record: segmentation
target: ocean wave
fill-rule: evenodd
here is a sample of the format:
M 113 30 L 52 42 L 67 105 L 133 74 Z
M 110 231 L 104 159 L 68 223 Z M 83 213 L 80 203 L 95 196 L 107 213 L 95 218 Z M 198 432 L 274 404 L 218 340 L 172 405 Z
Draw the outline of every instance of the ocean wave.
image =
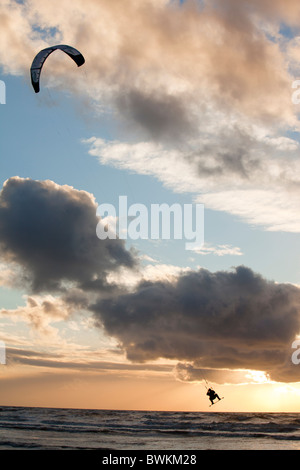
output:
M 264 438 L 268 437 L 272 438 L 300 440 L 300 436 L 299 429 L 294 427 L 280 426 L 278 427 L 269 425 L 260 427 L 258 426 L 239 426 L 223 425 L 215 423 L 213 426 L 209 424 L 195 427 L 184 427 L 159 426 L 158 422 L 155 426 L 143 426 L 139 425 L 133 426 L 120 425 L 108 426 L 92 426 L 87 424 L 78 426 L 71 424 L 60 424 L 52 425 L 41 423 L 16 423 L 9 422 L 0 424 L 0 438 L 7 430 L 28 432 L 39 432 L 42 434 L 48 433 L 55 434 L 68 434 L 87 435 L 91 434 L 100 435 L 106 434 L 107 435 L 132 436 L 144 435 L 153 436 L 157 435 L 174 436 L 180 436 L 183 438 L 194 438 L 204 436 L 234 438 L 241 437 L 254 438 L 260 437 Z
M 150 448 L 155 445 L 177 445 L 177 449 L 187 446 L 194 446 L 198 447 L 208 442 L 251 442 L 294 442 L 300 441 L 300 416 L 296 413 L 289 414 L 255 413 L 211 413 L 159 412 L 127 411 L 107 410 L 80 410 L 10 407 L 0 407 L 0 448 L 42 448 L 74 448 L 101 448 L 127 448 L 131 445 L 138 447 Z

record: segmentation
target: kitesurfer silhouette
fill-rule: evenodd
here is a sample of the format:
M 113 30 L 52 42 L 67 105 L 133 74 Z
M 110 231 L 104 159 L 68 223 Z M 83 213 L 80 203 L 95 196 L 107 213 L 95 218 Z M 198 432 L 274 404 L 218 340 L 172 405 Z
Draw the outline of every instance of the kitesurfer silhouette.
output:
M 215 391 L 211 388 L 210 387 L 207 391 L 207 395 L 208 395 L 212 405 L 214 404 L 214 400 L 216 399 L 221 400 L 221 399 Z

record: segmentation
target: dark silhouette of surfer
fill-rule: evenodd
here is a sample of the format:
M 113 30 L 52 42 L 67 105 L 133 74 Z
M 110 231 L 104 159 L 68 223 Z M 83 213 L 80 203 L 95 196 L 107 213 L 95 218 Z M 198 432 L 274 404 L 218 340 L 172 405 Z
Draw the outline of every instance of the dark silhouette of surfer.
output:
M 207 392 L 207 396 L 208 395 L 212 405 L 214 404 L 214 400 L 216 399 L 221 400 L 221 399 L 215 391 L 211 388 L 209 388 Z

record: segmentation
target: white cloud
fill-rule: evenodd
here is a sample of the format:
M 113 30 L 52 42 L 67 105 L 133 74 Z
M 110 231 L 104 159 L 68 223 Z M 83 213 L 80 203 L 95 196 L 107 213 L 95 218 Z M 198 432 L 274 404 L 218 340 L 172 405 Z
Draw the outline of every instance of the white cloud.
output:
M 110 164 L 122 169 L 154 176 L 173 191 L 195 193 L 208 208 L 225 211 L 241 217 L 249 223 L 262 226 L 269 230 L 300 231 L 300 225 L 296 211 L 300 184 L 300 166 L 297 156 L 299 143 L 287 136 L 286 130 L 299 130 L 297 111 L 291 100 L 293 75 L 298 58 L 297 47 L 300 38 L 287 39 L 280 34 L 281 18 L 293 25 L 298 14 L 298 4 L 293 0 L 287 7 L 277 0 L 271 10 L 269 1 L 247 3 L 233 1 L 235 15 L 230 15 L 222 2 L 204 3 L 200 10 L 193 1 L 182 5 L 162 0 L 104 2 L 92 0 L 53 0 L 50 4 L 32 0 L 22 4 L 7 0 L 1 3 L 0 62 L 5 72 L 15 74 L 24 73 L 27 77 L 31 62 L 36 52 L 53 41 L 67 42 L 82 51 L 86 59 L 85 66 L 71 74 L 69 65 L 60 55 L 52 54 L 51 65 L 43 76 L 43 83 L 72 89 L 83 97 L 90 97 L 95 109 L 113 111 L 115 119 L 129 132 L 127 142 L 118 141 L 108 142 L 95 137 L 89 140 L 90 153 L 97 156 L 102 164 Z
M 226 212 L 239 217 L 249 224 L 259 226 L 270 231 L 300 232 L 299 206 L 300 190 L 300 163 L 297 157 L 299 146 L 298 142 L 288 137 L 272 135 L 265 128 L 254 126 L 247 128 L 245 123 L 235 124 L 226 128 L 225 122 L 219 122 L 213 130 L 201 132 L 197 141 L 193 141 L 193 149 L 167 148 L 159 144 L 151 142 L 127 143 L 115 141 L 109 142 L 94 137 L 84 142 L 89 146 L 89 153 L 98 158 L 100 163 L 141 174 L 152 175 L 173 191 L 191 193 L 197 203 L 204 203 L 205 208 Z M 209 121 L 213 120 L 212 114 Z
M 141 266 L 139 270 L 132 271 L 125 268 L 121 268 L 118 272 L 109 274 L 107 280 L 112 284 L 117 283 L 120 287 L 124 287 L 128 289 L 132 289 L 136 288 L 138 284 L 142 281 L 149 281 L 154 282 L 165 281 L 169 281 L 171 282 L 175 280 L 177 276 L 183 273 L 191 271 L 191 268 L 187 267 L 182 267 L 174 265 L 169 264 L 165 264 L 157 262 L 156 264 L 146 264 L 145 266 Z
M 1 309 L 0 312 L 1 316 L 6 316 L 14 318 L 18 321 L 22 320 L 29 324 L 43 336 L 51 337 L 52 339 L 57 338 L 58 329 L 51 324 L 54 323 L 66 320 L 69 316 L 72 310 L 72 308 L 60 298 L 56 298 L 51 295 L 46 295 L 44 296 L 25 296 L 26 300 L 26 305 L 17 307 L 16 309 Z
M 205 255 L 213 254 L 212 255 L 220 256 L 224 256 L 228 255 L 233 256 L 240 256 L 244 253 L 242 253 L 240 248 L 225 244 L 223 245 L 213 245 L 205 243 L 203 247 L 199 248 L 194 248 L 196 249 L 192 250 L 198 254 Z
M 293 192 L 286 188 L 278 188 L 278 191 L 265 189 L 261 190 L 257 189 L 249 190 L 235 189 L 237 190 L 218 192 L 204 195 L 199 198 L 201 202 L 211 209 L 219 211 L 225 211 L 239 217 L 252 226 L 259 226 L 268 231 L 279 231 L 295 233 L 300 233 L 299 201 L 300 195 L 298 191 Z

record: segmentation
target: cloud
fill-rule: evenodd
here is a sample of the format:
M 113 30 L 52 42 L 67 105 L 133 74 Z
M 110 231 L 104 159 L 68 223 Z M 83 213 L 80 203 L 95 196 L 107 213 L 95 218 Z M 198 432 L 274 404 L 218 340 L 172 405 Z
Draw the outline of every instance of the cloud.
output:
M 55 322 L 60 322 L 70 318 L 74 308 L 74 303 L 70 302 L 65 302 L 63 298 L 56 297 L 49 295 L 43 296 L 26 296 L 26 305 L 17 307 L 16 309 L 6 309 L 4 308 L 0 309 L 0 314 L 2 318 L 9 315 L 12 319 L 23 320 L 29 324 L 43 336 L 47 336 L 56 339 L 58 330 L 50 323 Z M 77 311 L 79 308 L 79 302 L 76 306 Z
M 193 148 L 166 148 L 160 144 L 152 142 L 127 143 L 118 141 L 107 141 L 94 137 L 83 141 L 89 148 L 89 153 L 98 158 L 100 163 L 141 174 L 151 175 L 159 180 L 168 188 L 180 193 L 187 192 L 195 196 L 195 202 L 202 203 L 209 209 L 230 213 L 253 225 L 257 225 L 267 230 L 276 231 L 300 232 L 300 223 L 298 211 L 300 192 L 300 165 L 297 157 L 299 150 L 299 143 L 291 138 L 269 134 L 267 130 L 253 126 L 247 128 L 246 123 L 227 123 L 224 116 L 212 127 L 213 117 L 208 115 L 207 126 L 193 144 Z
M 244 190 L 240 189 L 221 192 L 217 192 L 199 197 L 199 202 L 203 203 L 212 210 L 225 211 L 239 217 L 248 224 L 262 227 L 264 230 L 271 231 L 298 233 L 300 232 L 300 225 L 299 214 L 297 210 L 300 195 L 298 190 L 286 187 L 285 189 L 272 190 L 262 189 Z
M 147 130 L 146 134 L 155 141 L 166 140 L 171 142 L 180 140 L 180 138 L 186 139 L 191 137 L 196 134 L 197 130 L 195 123 L 195 117 L 191 111 L 184 105 L 184 101 L 180 97 L 168 94 L 164 94 L 159 91 L 148 95 L 145 91 L 132 89 L 121 95 L 116 101 L 118 109 L 126 116 L 127 124 L 138 128 L 143 131 Z
M 208 244 L 204 244 L 204 246 L 200 248 L 195 248 L 193 251 L 199 254 L 203 255 L 207 255 L 212 254 L 218 256 L 224 256 L 228 255 L 235 256 L 240 256 L 244 253 L 242 253 L 240 248 L 238 247 L 234 247 L 230 245 L 218 245 L 216 246 Z
M 116 0 L 112 2 L 92 0 L 53 0 L 50 6 L 33 0 L 17 3 L 8 0 L 1 4 L 1 43 L 5 45 L 0 53 L 0 62 L 8 73 L 28 73 L 32 59 L 38 50 L 53 43 L 68 43 L 82 51 L 86 59 L 85 69 L 71 73 L 69 63 L 58 54 L 51 57 L 51 66 L 43 76 L 43 84 L 70 88 L 91 98 L 94 103 L 103 109 L 107 106 L 120 112 L 123 118 L 156 139 L 170 139 L 176 135 L 181 139 L 201 122 L 202 112 L 209 103 L 215 103 L 220 108 L 247 115 L 257 120 L 273 122 L 295 123 L 294 111 L 290 98 L 290 77 L 279 32 L 281 18 L 294 23 L 293 13 L 297 10 L 296 6 L 285 9 L 283 0 L 276 2 L 276 14 L 271 14 L 269 2 L 252 2 L 251 6 L 246 1 L 212 2 L 185 1 L 182 5 L 178 2 L 147 0 L 141 2 Z M 270 38 L 271 27 L 266 31 L 261 25 L 269 24 L 269 16 L 275 25 Z
M 132 253 L 125 248 L 124 241 L 120 240 L 99 240 L 96 235 L 96 227 L 99 219 L 96 215 L 97 205 L 92 195 L 84 191 L 79 191 L 69 186 L 60 186 L 51 181 L 37 181 L 16 177 L 12 177 L 6 181 L 0 194 L 0 253 L 2 262 L 14 265 L 22 275 L 20 282 L 29 287 L 33 293 L 63 291 L 72 286 L 87 290 L 97 290 L 109 289 L 106 278 L 109 273 L 118 270 L 122 265 L 132 269 L 136 264 L 136 259 Z
M 286 136 L 286 132 L 299 130 L 297 109 L 291 101 L 293 75 L 296 71 L 298 40 L 292 28 L 296 25 L 299 12 L 297 1 L 291 0 L 287 6 L 283 0 L 254 2 L 232 0 L 226 1 L 200 2 L 189 0 L 182 3 L 160 0 L 99 2 L 95 0 L 53 0 L 50 6 L 34 0 L 18 3 L 7 0 L 0 7 L 2 21 L 1 38 L 0 62 L 6 73 L 24 73 L 29 81 L 28 73 L 32 58 L 39 49 L 55 42 L 69 43 L 82 51 L 86 59 L 85 66 L 77 70 L 61 54 L 52 54 L 49 66 L 42 77 L 44 86 L 55 86 L 74 91 L 98 111 L 112 113 L 120 133 L 120 139 L 110 143 L 95 139 L 90 150 L 104 163 L 154 176 L 174 191 L 189 191 L 199 195 L 207 207 L 240 216 L 248 223 L 263 226 L 269 230 L 300 231 L 297 213 L 299 194 L 299 167 L 297 160 L 298 145 L 296 141 Z M 290 37 L 281 32 L 282 21 L 291 30 Z M 239 195 L 233 200 L 231 190 Z
M 239 369 L 235 370 L 225 369 L 208 369 L 200 368 L 190 363 L 178 363 L 174 369 L 174 374 L 177 379 L 184 382 L 193 382 L 206 381 L 207 383 L 230 384 L 238 384 L 259 383 L 268 381 L 269 379 L 263 372 L 257 371 L 252 371 Z
M 196 368 L 217 369 L 245 369 L 263 371 L 273 379 L 298 380 L 297 368 L 291 363 L 291 344 L 300 330 L 300 290 L 295 286 L 267 281 L 250 269 L 240 266 L 229 272 L 222 271 L 213 273 L 203 269 L 179 274 L 175 281 L 143 281 L 133 292 L 110 299 L 100 300 L 89 307 L 94 312 L 99 325 L 110 335 L 116 338 L 126 352 L 128 358 L 133 361 L 145 361 L 163 358 L 193 363 Z
M 53 43 L 69 43 L 82 51 L 86 59 L 85 66 L 78 70 L 59 54 L 51 56 L 51 65 L 42 76 L 43 85 L 72 90 L 84 98 L 88 97 L 96 110 L 114 112 L 114 117 L 129 132 L 125 142 L 93 138 L 89 141 L 91 154 L 96 155 L 102 163 L 154 176 L 172 190 L 191 192 L 209 208 L 228 212 L 270 230 L 299 231 L 299 180 L 298 143 L 284 133 L 299 129 L 296 110 L 291 101 L 291 85 L 297 59 L 297 38 L 290 41 L 279 32 L 282 21 L 291 27 L 300 22 L 299 1 L 267 0 L 249 2 L 241 0 L 187 1 L 182 4 L 162 0 L 128 1 L 66 0 L 14 2 L 6 0 L 0 5 L 1 31 L 0 65 L 5 73 L 24 74 L 28 80 L 31 61 L 38 50 Z M 140 361 L 164 357 L 192 363 L 195 370 L 207 367 L 216 370 L 246 368 L 265 371 L 277 379 L 296 379 L 296 368 L 290 364 L 290 344 L 299 331 L 299 291 L 296 287 L 266 281 L 247 268 L 239 267 L 235 271 L 211 273 L 207 271 L 177 273 L 168 280 L 147 278 L 132 291 L 109 299 L 110 278 L 116 277 L 119 268 L 132 269 L 137 261 L 120 240 L 99 241 L 94 234 L 97 223 L 95 201 L 90 194 L 48 181 L 40 182 L 15 177 L 6 181 L 0 196 L 0 256 L 8 271 L 3 276 L 27 286 L 34 293 L 62 292 L 72 302 L 70 286 L 78 288 L 74 302 L 94 311 L 98 323 L 119 340 L 130 359 Z M 108 299 L 94 299 L 105 290 Z M 37 304 L 47 316 L 45 304 Z
M 273 380 L 297 381 L 297 368 L 291 361 L 291 344 L 300 332 L 300 292 L 298 287 L 265 280 L 248 268 L 240 266 L 231 271 L 210 272 L 204 269 L 197 271 L 170 266 L 149 265 L 142 268 L 135 256 L 126 249 L 122 240 L 99 240 L 96 236 L 97 217 L 95 200 L 89 193 L 66 186 L 60 186 L 51 181 L 37 181 L 15 177 L 6 181 L 0 194 L 0 253 L 4 266 L 18 267 L 17 274 L 20 284 L 32 292 L 27 298 L 27 304 L 14 310 L 1 309 L 2 315 L 14 315 L 28 322 L 37 330 L 54 337 L 57 331 L 52 322 L 69 320 L 73 312 L 83 311 L 94 314 L 94 327 L 98 327 L 117 342 L 131 362 L 148 362 L 162 358 L 190 365 L 177 367 L 177 375 L 195 380 L 199 370 L 206 369 L 217 380 L 237 381 L 245 379 L 245 373 L 236 373 L 241 370 L 262 371 Z M 234 370 L 231 375 L 223 370 Z M 124 274 L 128 282 L 123 282 Z
M 74 370 L 84 372 L 95 372 L 99 374 L 112 371 L 117 371 L 126 373 L 144 371 L 163 373 L 169 373 L 171 369 L 171 365 L 167 364 L 159 364 L 157 363 L 145 365 L 137 364 L 132 364 L 128 362 L 106 361 L 101 358 L 101 353 L 98 351 L 89 357 L 88 353 L 84 352 L 81 358 L 72 358 L 71 355 L 60 353 L 55 353 L 27 349 L 7 348 L 8 365 L 17 364 L 25 365 L 35 367 L 39 367 L 51 369 L 64 369 L 70 371 Z M 97 353 L 100 360 L 96 360 Z

